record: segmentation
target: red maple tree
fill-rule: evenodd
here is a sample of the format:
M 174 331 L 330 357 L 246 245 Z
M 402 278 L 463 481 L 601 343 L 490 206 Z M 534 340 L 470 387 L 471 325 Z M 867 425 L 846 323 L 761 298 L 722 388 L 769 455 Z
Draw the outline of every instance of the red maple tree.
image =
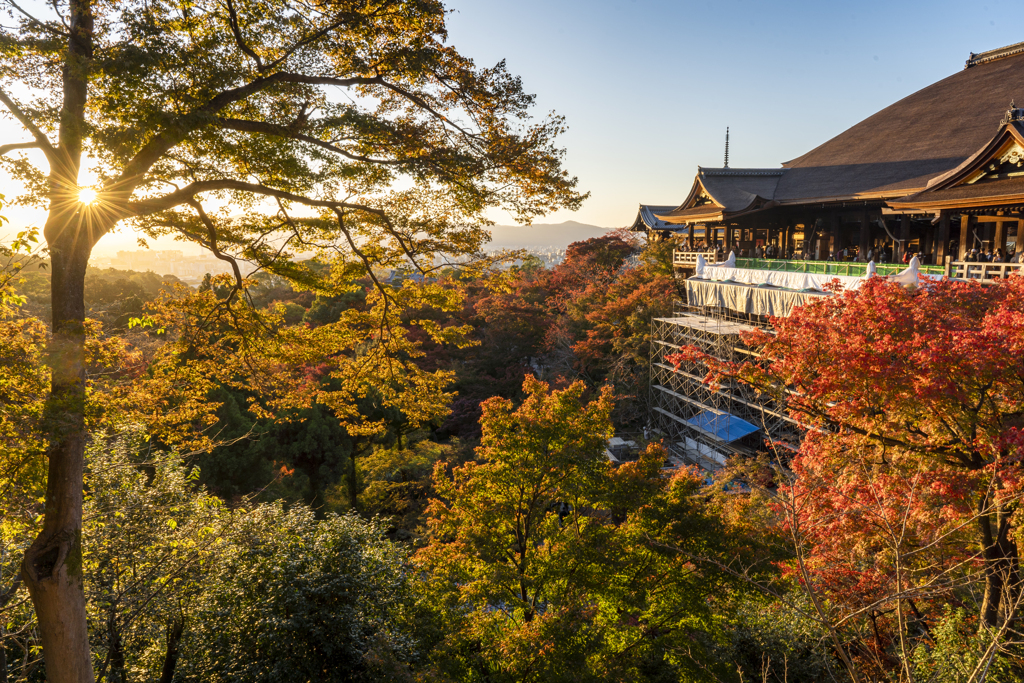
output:
M 786 403 L 789 413 L 807 429 L 802 446 L 790 463 L 778 497 L 779 518 L 798 549 L 791 571 L 811 589 L 827 594 L 828 603 L 873 621 L 877 647 L 907 647 L 902 640 L 912 624 L 927 630 L 929 604 L 941 597 L 948 604 L 967 604 L 972 584 L 979 587 L 978 622 L 991 629 L 1007 628 L 1017 617 L 1022 591 L 1015 526 L 1021 491 L 1022 421 L 1024 410 L 1024 277 L 1015 277 L 994 286 L 946 280 L 908 289 L 881 278 L 871 278 L 858 290 L 823 297 L 795 310 L 790 317 L 772 320 L 773 331 L 756 331 L 744 337 L 760 357 L 744 364 L 726 364 L 690 348 L 672 357 L 673 362 L 699 361 L 708 367 L 707 382 L 742 381 Z M 878 630 L 878 614 L 893 627 L 887 637 Z

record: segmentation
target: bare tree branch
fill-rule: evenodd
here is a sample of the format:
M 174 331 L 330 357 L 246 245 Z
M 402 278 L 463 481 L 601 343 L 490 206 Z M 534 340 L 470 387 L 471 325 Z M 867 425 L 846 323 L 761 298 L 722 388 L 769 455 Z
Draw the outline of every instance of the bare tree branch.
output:
M 55 151 L 50 141 L 32 121 L 31 118 L 0 88 L 0 100 L 22 125 L 33 135 L 39 148 L 42 149 L 51 165 L 55 165 L 56 160 Z
M 232 0 L 225 0 L 229 15 L 229 24 L 236 43 L 242 52 L 254 60 L 258 71 L 262 72 L 264 68 L 262 60 L 259 55 L 246 44 L 242 35 L 238 21 L 237 13 L 234 7 Z
M 221 128 L 237 131 L 273 135 L 307 142 L 339 154 L 355 161 L 386 165 L 399 165 L 412 163 L 419 159 L 397 160 L 377 159 L 354 154 L 343 149 L 329 142 L 321 140 L 315 137 L 299 133 L 288 127 L 270 123 L 230 118 L 219 118 L 218 122 Z
M 332 209 L 337 208 L 359 210 L 386 218 L 384 211 L 363 205 L 329 200 L 319 200 L 260 184 L 230 179 L 197 181 L 161 197 L 153 198 L 127 204 L 124 211 L 125 216 L 144 216 L 166 210 L 182 204 L 187 204 L 195 195 L 205 192 L 232 190 L 252 193 L 294 202 L 313 207 Z
M 29 20 L 32 24 L 56 37 L 63 39 L 70 37 L 69 31 L 61 31 L 54 28 L 46 22 L 39 20 L 17 4 L 12 0 L 7 0 L 10 5 Z M 61 17 L 63 23 L 63 17 Z
M 41 148 L 41 146 L 38 141 L 34 142 L 10 143 L 11 144 L 0 145 L 0 157 L 12 151 L 20 149 Z
M 236 282 L 235 286 L 227 298 L 226 304 L 229 303 L 236 293 L 243 288 L 243 278 L 236 259 L 229 255 L 223 253 L 218 246 L 216 228 L 199 201 L 191 198 L 186 202 L 195 209 L 208 232 L 208 247 L 216 258 L 227 262 L 231 265 Z

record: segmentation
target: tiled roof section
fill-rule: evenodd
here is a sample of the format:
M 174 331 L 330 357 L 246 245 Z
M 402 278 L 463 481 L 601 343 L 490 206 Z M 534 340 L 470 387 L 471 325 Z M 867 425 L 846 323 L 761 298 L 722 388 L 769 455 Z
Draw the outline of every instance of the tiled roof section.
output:
M 921 192 L 902 199 L 897 200 L 893 203 L 903 205 L 918 202 L 962 202 L 973 199 L 992 198 L 994 204 L 1000 198 L 1017 198 L 1024 197 L 1024 176 L 965 185 L 959 185 L 941 190 Z
M 929 179 L 957 166 L 991 138 L 1012 97 L 1024 98 L 1024 52 L 1012 47 L 1001 49 L 1009 53 L 989 59 L 978 59 L 976 64 L 907 97 L 868 118 L 808 153 L 783 165 L 788 171 L 779 179 L 774 198 L 783 202 L 844 197 L 876 193 L 893 198 L 925 187 Z
M 723 209 L 713 205 L 705 205 L 684 210 L 678 209 L 659 214 L 659 217 L 667 219 L 675 223 L 685 220 L 702 220 L 706 218 L 721 216 Z
M 637 217 L 631 227 L 632 231 L 643 231 L 649 229 L 676 229 L 678 226 L 665 223 L 663 220 L 657 218 L 656 214 L 666 213 L 672 210 L 675 206 L 663 205 L 645 205 L 641 204 L 639 208 Z
M 749 208 L 758 198 L 771 201 L 775 193 L 776 187 L 784 173 L 784 169 L 709 169 L 701 168 L 698 177 L 709 195 L 729 212 L 743 211 Z

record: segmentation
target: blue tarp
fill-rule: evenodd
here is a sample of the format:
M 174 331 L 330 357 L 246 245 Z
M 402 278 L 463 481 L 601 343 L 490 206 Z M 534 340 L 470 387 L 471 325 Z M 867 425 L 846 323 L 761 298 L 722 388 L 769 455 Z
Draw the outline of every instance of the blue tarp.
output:
M 730 414 L 717 414 L 709 411 L 705 411 L 686 421 L 725 443 L 730 443 L 758 431 L 760 429 L 752 424 Z

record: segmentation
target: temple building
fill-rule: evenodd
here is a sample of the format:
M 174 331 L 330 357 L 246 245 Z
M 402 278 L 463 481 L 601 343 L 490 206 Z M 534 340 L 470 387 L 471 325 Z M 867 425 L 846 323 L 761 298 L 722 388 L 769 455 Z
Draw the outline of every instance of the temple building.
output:
M 632 229 L 646 232 L 654 238 L 682 233 L 691 246 L 716 243 L 739 255 L 750 254 L 758 246 L 774 245 L 778 251 L 801 253 L 821 261 L 845 248 L 850 259 L 864 260 L 869 251 L 889 247 L 894 261 L 901 260 L 905 251 L 924 254 L 923 263 L 963 261 L 969 250 L 1015 252 L 1024 214 L 1024 110 L 1015 107 L 1014 98 L 1024 99 L 1024 42 L 969 57 L 964 69 L 889 106 L 814 149 L 776 168 L 746 169 L 699 167 L 688 196 L 676 206 L 641 205 Z

